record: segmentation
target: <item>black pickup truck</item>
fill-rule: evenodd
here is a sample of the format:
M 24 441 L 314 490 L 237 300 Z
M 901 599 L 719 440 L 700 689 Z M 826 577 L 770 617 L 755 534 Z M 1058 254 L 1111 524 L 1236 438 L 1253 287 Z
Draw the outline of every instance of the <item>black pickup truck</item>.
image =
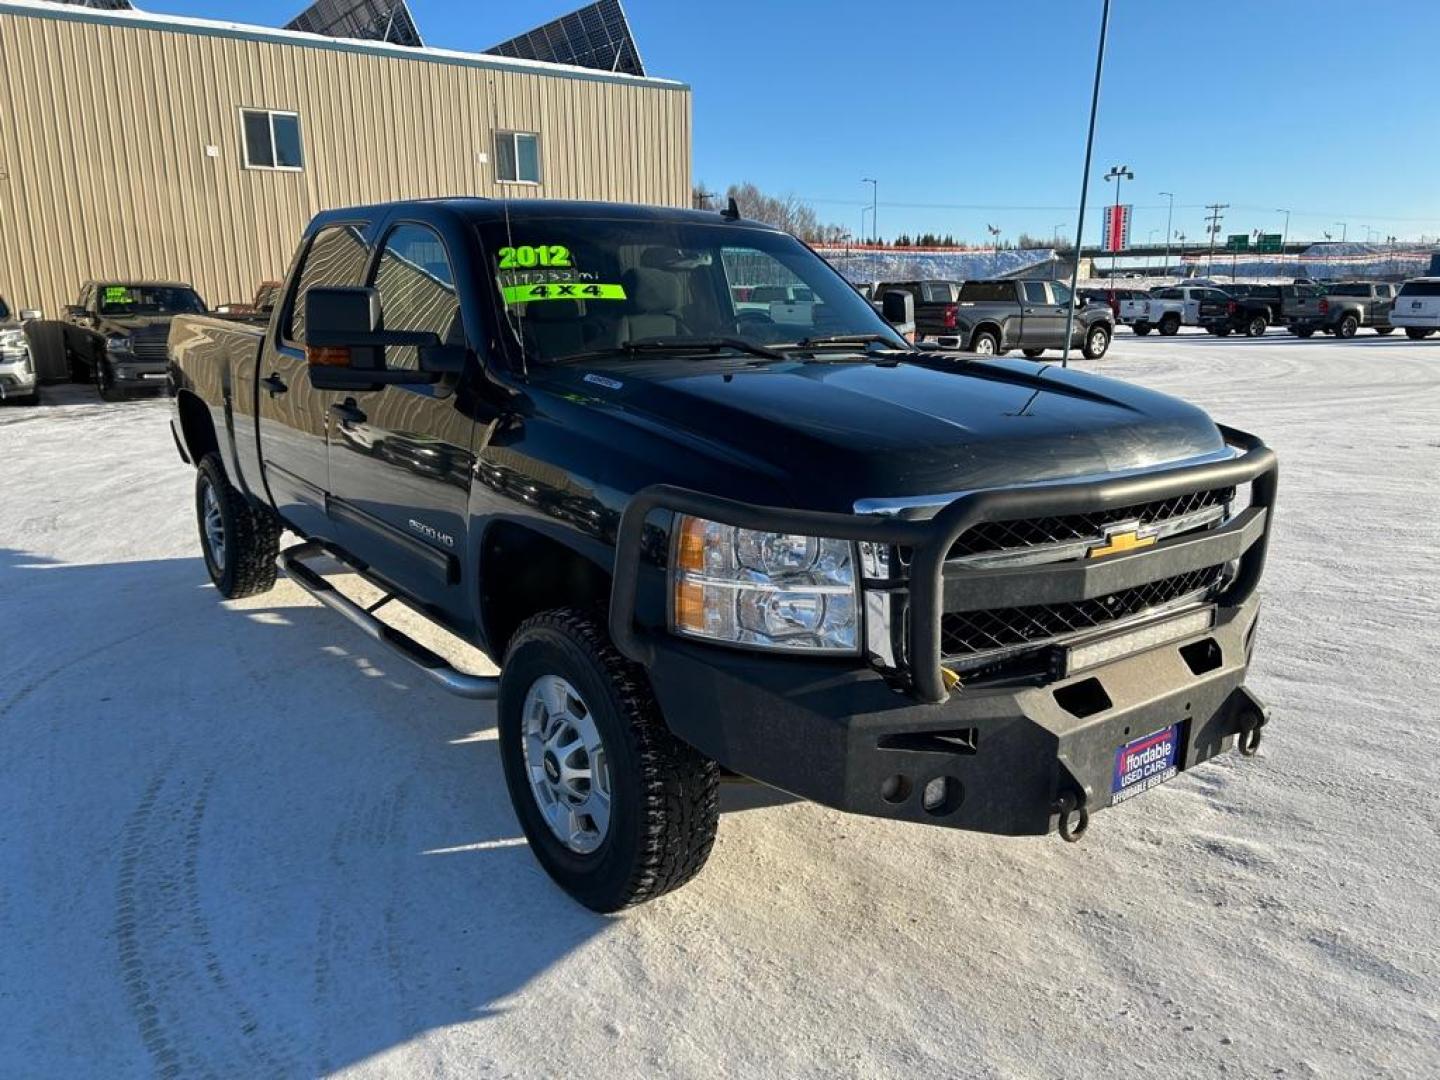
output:
M 102 399 L 113 402 L 138 391 L 160 391 L 166 387 L 167 339 L 171 320 L 178 314 L 203 313 L 207 307 L 192 287 L 184 283 L 114 279 L 84 282 L 75 304 L 65 307 L 62 339 L 65 361 L 73 381 L 94 382 Z
M 886 283 L 878 283 L 872 291 L 876 302 L 882 301 L 886 293 L 892 291 L 909 292 L 914 299 L 915 341 L 933 340 L 945 335 L 953 335 L 957 328 L 958 301 L 963 282 L 950 280 L 936 279 Z
M 1249 337 L 1262 337 L 1269 327 L 1282 320 L 1282 308 L 1285 288 L 1293 290 L 1296 286 L 1236 284 L 1225 286 L 1223 297 L 1219 295 L 1202 297 L 1198 311 L 1198 323 L 1212 335 L 1224 337 L 1233 332 L 1242 333 Z
M 977 280 L 964 282 L 958 299 L 954 331 L 937 339 L 943 345 L 951 345 L 985 356 L 1001 356 L 1016 348 L 1033 359 L 1047 350 L 1059 350 L 1064 345 L 1068 310 L 1075 306 L 1070 347 L 1078 347 L 1087 359 L 1101 359 L 1108 350 L 1114 331 L 1114 315 L 1108 305 L 1088 302 L 1084 296 L 1072 300 L 1069 287 L 1056 281 Z
M 1275 456 L 1254 437 L 1213 423 L 1201 410 L 1153 391 L 1054 366 L 911 349 L 830 265 L 788 234 L 726 214 L 598 204 L 460 199 L 329 210 L 308 227 L 269 327 L 188 315 L 171 326 L 172 428 L 181 456 L 197 466 L 195 501 L 205 566 L 222 597 L 253 595 L 274 585 L 278 561 L 294 582 L 454 694 L 497 701 L 498 751 L 519 822 L 539 863 L 584 905 L 608 911 L 662 894 L 696 875 L 713 847 L 720 778 L 749 778 L 851 813 L 1009 835 L 1085 832 L 1091 816 L 1234 747 L 1253 754 L 1267 714 L 1245 686 L 1277 479 Z M 344 566 L 494 657 L 498 677 L 463 671 L 346 594 L 323 570 Z M 814 301 L 762 311 L 737 308 L 730 280 L 768 262 L 776 280 L 804 282 Z M 301 541 L 280 551 L 285 528 Z

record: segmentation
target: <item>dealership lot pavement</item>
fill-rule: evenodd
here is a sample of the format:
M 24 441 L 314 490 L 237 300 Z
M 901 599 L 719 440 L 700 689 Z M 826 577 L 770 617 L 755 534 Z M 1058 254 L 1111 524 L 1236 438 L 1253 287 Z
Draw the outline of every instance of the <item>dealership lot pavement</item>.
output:
M 812 806 L 732 793 L 714 857 L 695 884 L 627 916 L 603 918 L 577 907 L 546 879 L 520 839 L 499 772 L 491 708 L 446 697 L 283 581 L 271 595 L 219 604 L 197 553 L 190 470 L 175 457 L 162 400 L 102 406 L 86 388 L 48 389 L 44 406 L 0 408 L 0 1073 L 9 1076 L 448 1074 L 539 1077 L 564 1074 L 1088 1076 L 1154 1069 L 1156 1075 L 1417 1076 L 1440 1072 L 1440 585 L 1440 341 L 1133 337 L 1123 329 L 1106 361 L 1082 366 L 1190 397 L 1222 421 L 1262 434 L 1282 457 L 1281 496 L 1252 685 L 1274 708 L 1259 758 L 1228 757 L 1096 819 L 1085 844 L 1007 840 L 850 818 Z

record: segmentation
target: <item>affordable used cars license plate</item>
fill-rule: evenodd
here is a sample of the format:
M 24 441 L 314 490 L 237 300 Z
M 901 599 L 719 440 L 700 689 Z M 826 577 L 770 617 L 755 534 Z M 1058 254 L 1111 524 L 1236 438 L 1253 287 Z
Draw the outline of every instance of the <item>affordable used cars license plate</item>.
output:
M 1125 744 L 1117 750 L 1112 785 L 1112 804 L 1117 804 L 1167 781 L 1176 775 L 1180 737 L 1180 725 L 1176 724 Z

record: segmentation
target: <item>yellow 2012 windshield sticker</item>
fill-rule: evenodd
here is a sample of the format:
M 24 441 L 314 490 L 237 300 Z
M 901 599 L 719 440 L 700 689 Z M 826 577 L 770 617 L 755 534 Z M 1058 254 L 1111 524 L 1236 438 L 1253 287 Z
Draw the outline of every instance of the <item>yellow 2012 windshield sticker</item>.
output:
M 556 300 L 585 300 L 622 301 L 627 298 L 623 285 L 610 283 L 589 283 L 581 281 L 553 281 L 544 283 L 502 285 L 502 295 L 507 305 Z

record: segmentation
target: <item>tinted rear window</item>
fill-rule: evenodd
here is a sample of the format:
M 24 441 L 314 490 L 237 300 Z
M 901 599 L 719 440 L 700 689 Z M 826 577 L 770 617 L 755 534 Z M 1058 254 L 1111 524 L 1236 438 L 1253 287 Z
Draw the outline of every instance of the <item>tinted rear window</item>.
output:
M 1337 296 L 1366 297 L 1371 296 L 1371 286 L 1364 284 L 1352 284 L 1341 283 L 1329 286 L 1329 295 Z
M 971 281 L 964 284 L 961 289 L 960 298 L 963 301 L 988 302 L 993 301 L 1012 301 L 1016 299 L 1015 283 L 1006 281 L 997 282 L 981 281 Z
M 1433 281 L 1413 281 L 1405 283 L 1400 291 L 1399 296 L 1406 297 L 1440 297 L 1440 280 Z

